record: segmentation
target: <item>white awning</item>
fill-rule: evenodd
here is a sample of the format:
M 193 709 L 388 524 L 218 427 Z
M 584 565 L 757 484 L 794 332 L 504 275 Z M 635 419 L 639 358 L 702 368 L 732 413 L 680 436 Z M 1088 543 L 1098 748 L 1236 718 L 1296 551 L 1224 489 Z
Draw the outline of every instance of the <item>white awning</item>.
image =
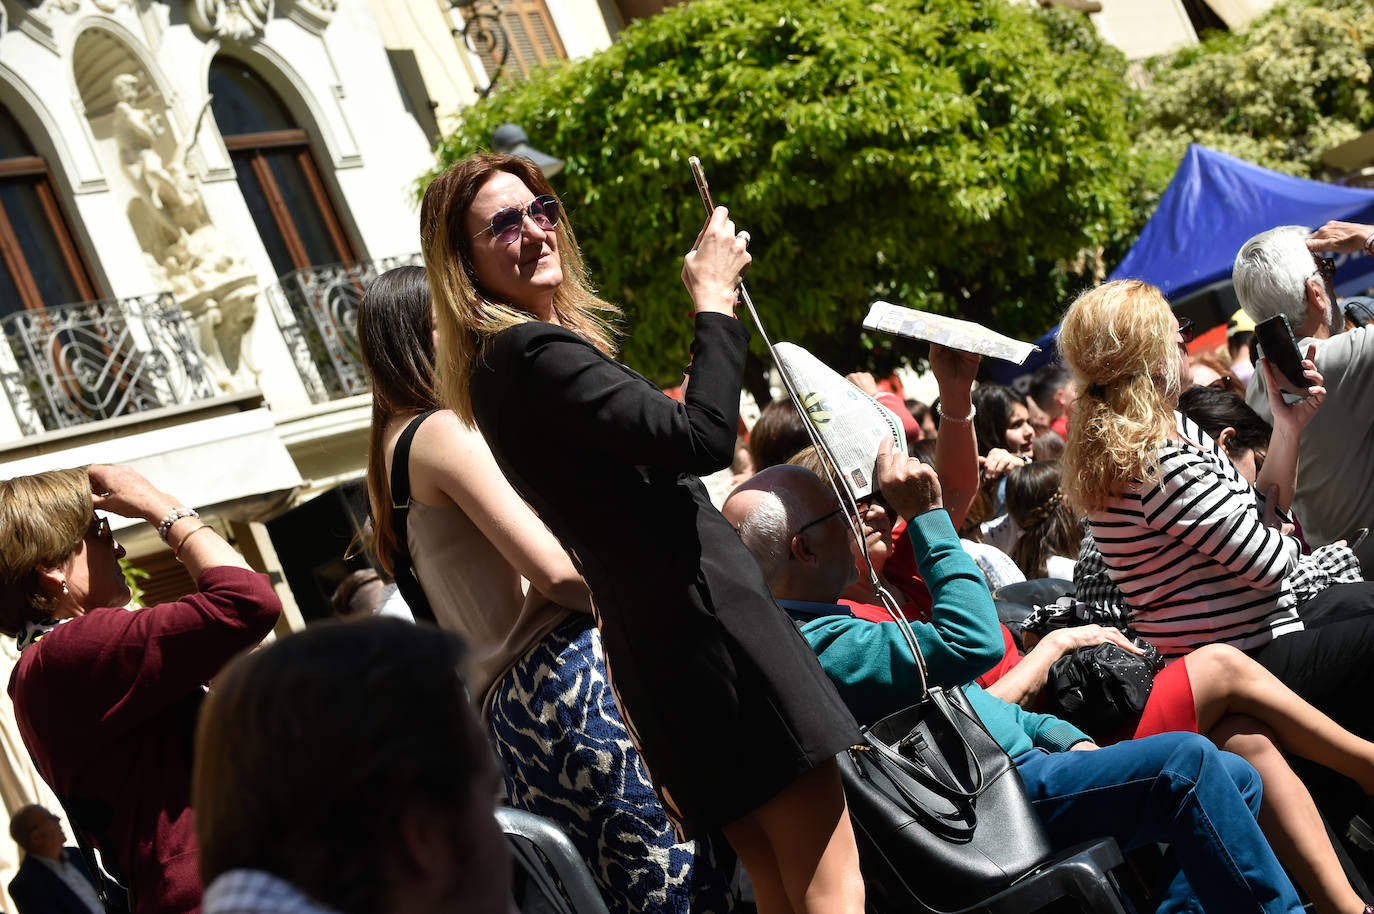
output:
M 268 408 L 259 407 L 81 444 L 0 463 L 0 479 L 95 463 L 129 464 L 160 489 L 197 508 L 215 510 L 235 519 L 253 520 L 280 510 L 290 493 L 302 485 L 303 479 L 280 437 Z M 110 515 L 111 526 L 118 530 L 141 522 Z

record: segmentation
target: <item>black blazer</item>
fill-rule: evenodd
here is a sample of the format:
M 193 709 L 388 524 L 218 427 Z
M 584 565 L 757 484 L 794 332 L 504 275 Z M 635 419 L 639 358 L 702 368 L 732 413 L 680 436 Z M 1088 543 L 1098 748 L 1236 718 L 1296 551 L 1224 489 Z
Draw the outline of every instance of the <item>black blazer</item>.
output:
M 20 914 L 90 914 L 89 909 L 82 901 L 51 869 L 30 854 L 25 857 L 16 876 L 9 885 L 9 892 L 16 904 Z M 68 863 L 72 863 L 98 893 L 98 889 L 77 848 L 67 847 L 62 850 Z
M 755 560 L 726 519 L 714 508 L 699 476 L 728 466 L 733 456 L 749 329 L 726 314 L 697 315 L 690 377 L 682 403 L 668 398 L 658 387 L 561 326 L 535 321 L 517 325 L 487 339 L 479 353 L 470 389 L 475 418 L 504 474 L 567 549 L 592 590 L 610 672 L 622 711 L 671 816 L 690 832 L 727 824 L 776 794 L 800 773 L 857 741 L 857 729 L 808 645 L 776 603 Z

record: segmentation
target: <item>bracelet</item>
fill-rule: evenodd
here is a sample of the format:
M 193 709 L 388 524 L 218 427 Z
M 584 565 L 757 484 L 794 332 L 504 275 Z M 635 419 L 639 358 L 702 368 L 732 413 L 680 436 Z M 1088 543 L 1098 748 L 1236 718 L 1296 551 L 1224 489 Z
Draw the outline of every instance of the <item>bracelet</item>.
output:
M 941 418 L 942 422 L 946 422 L 956 425 L 962 425 L 971 423 L 976 414 L 976 407 L 971 404 L 970 411 L 966 417 L 950 417 L 943 411 L 942 404 L 936 403 L 936 410 Z
M 194 517 L 199 518 L 198 512 L 191 508 L 183 506 L 178 506 L 171 509 L 156 527 L 160 537 L 164 542 L 168 541 L 170 529 L 175 522 L 186 517 Z
M 201 525 L 185 535 L 177 546 L 173 550 L 174 559 L 180 562 L 180 553 L 185 546 L 187 541 L 200 531 L 208 529 L 212 529 L 210 525 L 202 523 Z
M 1374 231 L 1365 240 L 1363 246 L 1364 251 L 1369 255 L 1374 256 Z

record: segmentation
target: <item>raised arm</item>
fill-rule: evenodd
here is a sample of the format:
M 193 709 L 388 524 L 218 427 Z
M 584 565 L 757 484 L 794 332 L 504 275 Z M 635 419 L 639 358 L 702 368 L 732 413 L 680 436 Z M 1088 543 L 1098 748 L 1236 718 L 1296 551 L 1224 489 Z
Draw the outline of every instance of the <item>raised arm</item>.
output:
M 740 274 L 748 266 L 747 232 L 736 233 L 724 208 L 717 208 L 684 261 L 683 277 L 694 304 L 695 333 L 687 385 L 682 403 L 667 397 L 640 377 L 609 359 L 575 334 L 556 325 L 537 322 L 523 324 L 495 336 L 481 354 L 492 371 L 480 373 L 474 381 L 474 400 L 520 405 L 522 422 L 537 422 L 550 432 L 549 439 L 575 442 L 579 448 L 598 450 L 620 462 L 704 475 L 731 464 L 738 426 L 738 411 L 749 330 L 732 315 Z M 492 409 L 477 408 L 479 426 L 489 433 L 504 419 Z
M 432 504 L 450 501 L 463 511 L 512 567 L 540 593 L 564 607 L 585 611 L 591 608 L 589 590 L 559 542 L 510 485 L 498 467 L 482 434 L 446 409 L 434 414 L 420 426 L 411 447 L 411 471 L 412 493 L 419 502 Z
M 1255 486 L 1278 510 L 1288 511 L 1295 491 L 1301 433 L 1320 407 L 1325 397 L 1322 375 L 1317 371 L 1314 362 L 1315 346 L 1309 346 L 1307 357 L 1302 363 L 1305 375 L 1310 384 L 1307 397 L 1292 404 L 1285 404 L 1268 358 L 1260 359 L 1273 423 L 1273 429 L 1264 464 L 1256 479 Z
M 114 738 L 199 689 L 234 655 L 256 644 L 269 633 L 280 613 L 280 603 L 265 575 L 251 571 L 241 556 L 212 529 L 190 515 L 172 522 L 167 541 L 201 590 L 178 601 L 136 611 L 108 608 L 90 610 L 76 624 L 59 626 L 50 636 L 52 647 L 42 650 L 29 670 L 29 693 L 38 708 L 48 695 L 64 695 L 62 708 L 50 709 L 75 725 L 75 732 L 84 732 L 79 724 L 100 728 L 100 739 Z M 95 508 L 156 525 L 184 502 L 159 490 L 130 467 L 96 465 L 88 468 Z
M 935 459 L 945 507 L 956 530 L 961 527 L 978 490 L 979 476 L 977 448 L 971 419 L 972 407 L 971 392 L 979 361 L 978 355 L 931 343 L 930 348 L 930 362 L 939 390 L 940 433 L 936 440 Z
M 913 624 L 923 652 L 932 684 L 948 686 L 967 684 L 992 667 L 1002 656 L 1002 640 L 993 601 L 975 564 L 961 546 L 948 514 L 942 510 L 940 482 L 932 470 L 913 458 L 904 458 L 894 453 L 890 443 L 885 441 L 881 448 L 877 468 L 880 491 L 896 511 L 907 521 L 907 540 L 914 551 L 921 577 L 925 580 L 932 596 L 932 622 Z

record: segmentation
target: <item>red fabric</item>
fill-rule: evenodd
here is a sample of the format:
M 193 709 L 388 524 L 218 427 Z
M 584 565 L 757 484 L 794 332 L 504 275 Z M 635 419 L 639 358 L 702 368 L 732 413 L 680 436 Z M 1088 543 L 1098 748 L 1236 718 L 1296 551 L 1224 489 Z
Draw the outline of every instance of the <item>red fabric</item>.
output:
M 913 547 L 907 535 L 905 522 L 900 522 L 893 526 L 893 538 L 892 551 L 883 569 L 883 577 L 900 589 L 906 600 L 903 607 L 909 618 L 919 621 L 931 621 L 934 602 L 927 585 L 920 575 Z M 887 617 L 885 613 L 878 621 L 886 621 Z M 856 616 L 865 617 L 856 612 Z
M 975 680 L 977 684 L 985 688 L 989 687 L 1001 678 L 1021 661 L 1021 657 L 1011 633 L 1005 625 L 1001 623 L 1000 628 L 1004 645 L 1004 652 L 1001 660 L 990 670 Z
M 909 442 L 922 440 L 923 433 L 919 423 L 906 406 L 904 401 L 897 394 L 889 392 L 880 392 L 875 397 L 876 401 L 890 410 L 898 417 L 902 424 L 905 437 Z
M 1131 737 L 1136 738 L 1167 732 L 1197 732 L 1196 708 L 1190 680 L 1184 660 L 1180 659 L 1171 663 L 1156 675 L 1151 693 L 1141 717 Z
M 201 574 L 201 591 L 176 602 L 137 611 L 99 608 L 61 625 L 22 652 L 8 684 L 19 728 L 38 768 L 98 848 L 112 856 L 129 881 L 138 914 L 182 914 L 199 911 L 201 895 L 193 815 L 190 809 L 191 754 L 195 719 L 205 684 L 234 655 L 261 642 L 280 615 L 280 603 L 265 576 L 236 567 L 215 567 Z
M 1050 428 L 1064 440 L 1067 441 L 1068 435 L 1068 416 L 1064 415 L 1051 421 Z

